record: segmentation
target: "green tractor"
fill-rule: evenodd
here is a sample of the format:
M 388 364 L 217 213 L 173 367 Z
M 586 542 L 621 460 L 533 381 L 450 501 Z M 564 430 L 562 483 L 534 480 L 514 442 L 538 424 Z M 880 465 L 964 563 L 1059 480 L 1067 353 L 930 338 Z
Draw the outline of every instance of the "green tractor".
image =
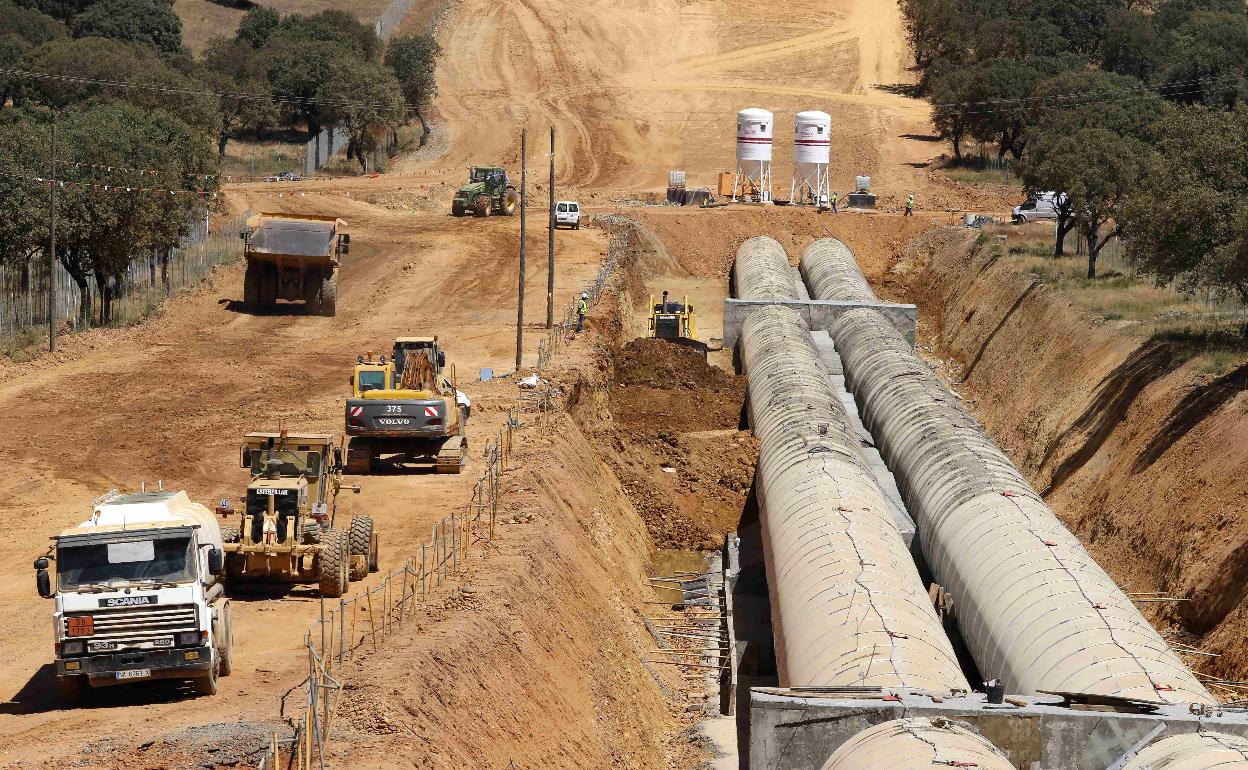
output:
M 457 190 L 452 203 L 452 215 L 459 217 L 471 212 L 477 216 L 489 216 L 492 212 L 509 216 L 515 213 L 518 203 L 518 195 L 505 170 L 500 167 L 471 167 L 469 182 Z

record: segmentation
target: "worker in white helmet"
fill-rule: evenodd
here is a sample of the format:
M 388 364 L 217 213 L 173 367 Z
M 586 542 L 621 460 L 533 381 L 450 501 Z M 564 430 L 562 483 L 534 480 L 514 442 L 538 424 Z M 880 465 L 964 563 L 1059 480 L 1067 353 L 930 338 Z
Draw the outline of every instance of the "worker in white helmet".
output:
M 577 333 L 580 333 L 583 329 L 584 322 L 588 309 L 588 294 L 582 291 L 577 308 Z

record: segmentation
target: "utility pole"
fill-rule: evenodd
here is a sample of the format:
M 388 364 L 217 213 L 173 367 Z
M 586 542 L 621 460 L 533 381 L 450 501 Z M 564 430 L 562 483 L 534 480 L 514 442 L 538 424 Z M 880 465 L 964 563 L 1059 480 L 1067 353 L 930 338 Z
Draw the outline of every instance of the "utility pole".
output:
M 552 124 L 550 140 L 549 181 L 548 251 L 547 314 L 546 325 L 548 329 L 553 328 L 554 310 L 554 295 L 555 261 L 554 252 L 555 224 L 555 129 Z
M 56 328 L 57 318 L 56 295 L 56 276 L 55 272 L 56 256 L 57 172 L 56 166 L 57 156 L 57 113 L 54 109 L 52 113 L 49 210 L 50 244 L 47 258 L 48 280 L 49 352 L 56 352 Z
M 526 263 L 526 213 L 527 191 L 526 180 L 527 176 L 526 159 L 527 129 L 522 128 L 521 143 L 521 177 L 520 200 L 520 242 L 517 319 L 516 336 L 515 370 L 519 371 L 522 363 Z

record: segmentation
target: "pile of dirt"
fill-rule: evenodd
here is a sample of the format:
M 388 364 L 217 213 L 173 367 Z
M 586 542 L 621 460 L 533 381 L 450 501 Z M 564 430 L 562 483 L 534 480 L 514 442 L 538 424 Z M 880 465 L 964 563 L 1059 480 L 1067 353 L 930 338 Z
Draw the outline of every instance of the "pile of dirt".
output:
M 611 411 L 617 423 L 631 430 L 639 430 L 645 433 L 698 431 L 734 428 L 739 421 L 745 390 L 745 380 L 707 363 L 705 356 L 698 351 L 660 339 L 642 338 L 627 343 L 613 359 L 614 382 L 611 391 Z
M 751 433 L 739 426 L 746 385 L 745 379 L 709 364 L 699 352 L 666 341 L 642 338 L 601 353 L 611 363 L 602 371 L 584 372 L 569 406 L 584 430 L 595 435 L 594 446 L 600 458 L 612 469 L 644 522 L 651 538 L 659 548 L 706 550 L 721 547 L 725 534 L 737 527 L 749 494 L 759 447 Z

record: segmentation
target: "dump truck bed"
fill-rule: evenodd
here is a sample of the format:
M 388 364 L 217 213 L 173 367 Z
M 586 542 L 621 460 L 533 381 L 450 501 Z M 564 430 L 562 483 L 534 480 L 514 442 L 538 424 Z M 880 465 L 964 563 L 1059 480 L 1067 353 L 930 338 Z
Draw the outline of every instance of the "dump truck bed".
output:
M 331 217 L 304 217 L 290 216 L 284 217 L 262 214 L 253 226 L 254 230 L 248 242 L 248 251 L 253 254 L 274 256 L 328 259 L 334 252 L 339 220 Z

